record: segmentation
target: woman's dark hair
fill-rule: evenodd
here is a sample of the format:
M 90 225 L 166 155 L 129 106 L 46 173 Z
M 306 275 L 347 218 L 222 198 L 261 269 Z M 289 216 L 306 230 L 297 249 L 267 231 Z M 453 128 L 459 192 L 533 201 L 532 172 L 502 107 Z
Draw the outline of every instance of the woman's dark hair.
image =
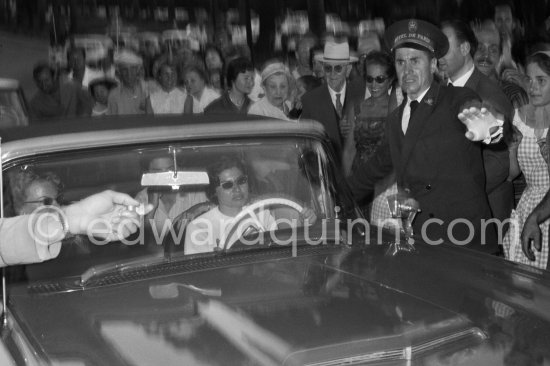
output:
M 209 184 L 206 190 L 206 194 L 208 199 L 215 204 L 219 204 L 216 194 L 216 188 L 220 185 L 220 181 L 219 176 L 223 171 L 228 169 L 235 168 L 239 169 L 244 175 L 249 175 L 245 165 L 241 160 L 234 156 L 222 156 L 219 160 L 214 163 L 207 168 L 207 172 L 209 177 Z
M 227 87 L 230 88 L 232 87 L 233 83 L 237 78 L 240 73 L 244 73 L 248 71 L 254 72 L 254 67 L 252 63 L 249 59 L 243 57 L 239 57 L 229 62 L 227 69 L 226 75 L 227 79 Z
M 541 69 L 545 73 L 550 76 L 550 57 L 547 53 L 537 52 L 527 57 L 526 61 L 526 65 L 533 63 L 537 64 Z
M 379 65 L 385 67 L 387 76 L 394 79 L 396 74 L 392 57 L 388 53 L 381 51 L 372 51 L 366 56 L 364 66 L 364 75 L 367 76 L 367 67 L 370 65 Z
M 299 77 L 296 82 L 300 81 L 304 84 L 306 91 L 306 92 L 314 89 L 322 85 L 322 81 L 318 78 L 312 75 L 306 75 Z

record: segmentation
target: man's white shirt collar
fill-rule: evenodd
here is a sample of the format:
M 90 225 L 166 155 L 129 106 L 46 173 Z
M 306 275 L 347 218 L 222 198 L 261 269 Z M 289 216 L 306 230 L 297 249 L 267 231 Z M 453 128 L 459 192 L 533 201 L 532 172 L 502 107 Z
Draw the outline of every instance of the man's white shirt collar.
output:
M 458 87 L 464 87 L 467 82 L 473 73 L 475 69 L 475 66 L 472 66 L 470 70 L 460 77 L 454 81 L 451 81 L 449 78 L 449 82 L 451 82 L 453 86 Z

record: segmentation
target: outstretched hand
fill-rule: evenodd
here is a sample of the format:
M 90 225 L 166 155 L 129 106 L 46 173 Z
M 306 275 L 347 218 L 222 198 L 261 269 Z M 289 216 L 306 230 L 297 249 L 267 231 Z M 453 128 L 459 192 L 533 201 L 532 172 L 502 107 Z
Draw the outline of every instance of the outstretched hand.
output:
M 70 233 L 75 234 L 85 234 L 103 238 L 109 241 L 120 240 L 137 231 L 139 224 L 139 216 L 145 215 L 152 209 L 152 205 L 143 206 L 137 201 L 128 195 L 123 193 L 108 190 L 90 196 L 80 201 L 65 207 L 64 212 L 66 216 Z
M 503 136 L 503 119 L 498 119 L 489 111 L 485 108 L 470 107 L 470 108 L 465 109 L 460 113 L 458 115 L 459 120 L 467 127 L 466 138 L 472 141 L 482 141 L 487 144 L 499 142 Z
M 540 252 L 542 247 L 542 234 L 535 215 L 530 215 L 525 222 L 524 225 L 521 236 L 522 248 L 523 252 L 527 258 L 531 261 L 535 261 L 536 259 L 532 247 L 533 247 Z

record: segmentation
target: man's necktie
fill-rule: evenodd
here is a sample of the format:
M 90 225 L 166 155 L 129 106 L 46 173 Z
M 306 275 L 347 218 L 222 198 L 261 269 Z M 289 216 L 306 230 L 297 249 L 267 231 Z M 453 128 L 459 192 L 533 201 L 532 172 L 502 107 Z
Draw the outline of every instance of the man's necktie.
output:
M 343 107 L 340 97 L 342 96 L 340 95 L 342 94 L 338 93 L 336 95 L 336 100 L 335 104 L 337 113 L 339 118 L 341 118 L 342 117 Z
M 408 120 L 405 122 L 404 123 L 402 127 L 403 131 L 403 133 L 406 133 L 411 119 L 413 115 L 413 114 L 418 106 L 419 102 L 415 100 L 412 100 L 409 105 L 410 111 Z
M 192 95 L 188 93 L 184 103 L 184 114 L 192 114 L 193 112 L 193 99 Z
M 419 102 L 415 100 L 414 100 L 410 102 L 410 107 L 411 113 L 410 111 L 410 116 L 409 121 L 410 119 L 413 115 L 413 114 L 418 106 L 419 104 Z

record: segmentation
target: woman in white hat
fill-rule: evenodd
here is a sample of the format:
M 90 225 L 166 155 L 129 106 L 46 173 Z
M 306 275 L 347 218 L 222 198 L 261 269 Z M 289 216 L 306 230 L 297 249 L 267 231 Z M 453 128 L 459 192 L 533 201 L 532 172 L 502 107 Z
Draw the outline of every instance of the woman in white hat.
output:
M 275 62 L 265 66 L 261 74 L 262 81 L 261 84 L 265 92 L 265 96 L 250 106 L 248 114 L 264 116 L 285 120 L 289 120 L 288 115 L 288 107 L 285 102 L 290 98 L 291 91 L 294 86 L 294 80 L 285 65 L 279 62 Z

